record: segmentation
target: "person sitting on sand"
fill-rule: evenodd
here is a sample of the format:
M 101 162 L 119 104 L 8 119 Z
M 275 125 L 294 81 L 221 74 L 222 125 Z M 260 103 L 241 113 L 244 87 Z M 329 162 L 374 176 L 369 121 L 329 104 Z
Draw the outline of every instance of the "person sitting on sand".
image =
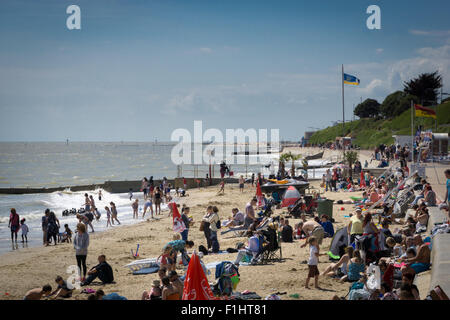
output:
M 138 213 L 139 205 L 139 201 L 137 197 L 134 202 L 133 202 L 131 206 L 132 206 L 133 214 L 133 219 L 138 219 Z
M 254 198 L 246 205 L 245 210 L 244 228 L 248 228 L 256 219 L 254 208 L 255 205 L 256 207 L 257 201 L 257 200 L 258 199 Z
M 337 263 L 333 263 L 326 268 L 321 274 L 321 276 L 336 276 L 340 278 L 346 275 L 347 275 L 347 267 L 349 262 L 353 256 L 353 254 L 354 250 L 352 246 L 349 246 L 345 248 L 345 253 L 340 259 Z
M 343 276 L 340 280 L 341 282 L 348 281 L 353 282 L 358 281 L 361 277 L 361 272 L 362 274 L 365 270 L 365 266 L 361 257 L 359 250 L 355 250 L 353 253 L 353 257 L 351 258 L 349 263 L 348 266 L 347 274 Z
M 46 285 L 45 285 L 41 288 L 36 288 L 28 291 L 25 295 L 23 300 L 39 300 L 43 297 L 46 297 L 50 295 L 52 291 L 52 287 L 48 284 Z
M 64 225 L 65 230 L 62 235 L 62 237 L 61 242 L 65 242 L 70 243 L 72 242 L 72 231 L 67 224 Z
M 429 246 L 423 242 L 421 235 L 414 235 L 414 244 L 417 248 L 417 253 L 415 257 L 409 258 L 401 258 L 408 265 L 401 268 L 402 275 L 403 274 L 409 273 L 414 275 L 425 271 L 430 268 L 430 260 L 431 252 Z
M 228 227 L 233 227 L 240 226 L 244 224 L 245 217 L 243 213 L 238 210 L 240 209 L 236 208 L 233 208 L 232 211 L 232 217 L 230 217 L 228 222 L 223 226 Z
M 93 294 L 89 295 L 87 300 L 127 300 L 127 298 L 123 296 L 121 296 L 114 292 L 113 293 L 105 294 L 103 290 L 99 289 Z
M 86 280 L 81 283 L 82 287 L 88 285 L 94 280 L 98 277 L 102 282 L 104 284 L 108 284 L 113 282 L 114 280 L 113 271 L 111 267 L 106 261 L 106 257 L 105 255 L 101 255 L 97 257 L 99 263 L 88 271 L 88 276 Z
M 49 296 L 52 296 L 54 300 L 55 299 L 60 297 L 61 298 L 70 298 L 72 295 L 73 289 L 70 289 L 67 284 L 67 283 L 61 276 L 57 276 L 55 280 L 55 281 L 57 284 L 57 289 L 50 294 Z
M 293 242 L 293 230 L 291 226 L 289 224 L 289 220 L 287 219 L 285 219 L 283 229 L 282 227 L 281 235 L 282 241 L 288 243 Z
M 250 231 L 249 230 L 247 234 L 248 236 L 248 245 L 244 248 L 240 250 L 239 250 L 238 254 L 234 263 L 237 267 L 246 255 L 247 256 L 252 260 L 250 262 L 254 261 L 253 260 L 257 255 L 260 251 L 260 239 L 257 232 Z
M 180 300 L 179 290 L 177 289 L 171 284 L 170 280 L 171 279 L 167 276 L 162 279 L 163 288 L 162 291 L 162 300 Z
M 160 280 L 154 280 L 152 286 L 152 288 L 150 292 L 146 291 L 143 292 L 141 300 L 161 300 L 162 292 L 161 284 Z
M 325 234 L 324 236 L 325 238 L 334 236 L 334 229 L 333 225 L 328 216 L 328 215 L 323 214 L 321 217 L 320 222 L 319 222 L 322 226 L 324 230 Z
M 182 298 L 184 286 L 183 282 L 180 280 L 178 275 L 176 271 L 175 270 L 171 270 L 168 275 L 170 282 L 174 288 L 178 291 L 180 299 L 181 300 Z

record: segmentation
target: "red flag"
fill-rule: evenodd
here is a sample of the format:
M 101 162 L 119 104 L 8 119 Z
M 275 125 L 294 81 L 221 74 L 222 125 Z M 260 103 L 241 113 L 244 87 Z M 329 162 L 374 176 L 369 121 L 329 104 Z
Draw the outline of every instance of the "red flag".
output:
M 361 171 L 360 176 L 360 187 L 366 187 L 366 185 L 363 171 Z
M 263 207 L 265 205 L 264 201 L 264 197 L 260 187 L 259 180 L 257 183 L 256 190 L 257 206 L 259 207 Z
M 185 224 L 184 223 L 181 218 L 181 216 L 179 212 L 175 202 L 170 202 L 169 205 L 172 210 L 173 220 L 173 228 L 174 232 L 179 232 L 179 233 L 183 232 L 186 228 Z
M 210 287 L 206 276 L 200 263 L 200 260 L 196 253 L 194 252 L 190 260 L 186 273 L 182 298 L 182 300 L 216 300 Z

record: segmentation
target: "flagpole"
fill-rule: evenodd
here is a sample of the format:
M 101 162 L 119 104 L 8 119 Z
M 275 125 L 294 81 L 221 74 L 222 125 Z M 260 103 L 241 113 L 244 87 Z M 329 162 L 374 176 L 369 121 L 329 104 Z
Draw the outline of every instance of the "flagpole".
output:
M 345 107 L 344 100 L 344 68 L 342 63 L 342 74 L 341 78 L 342 84 L 342 107 L 343 117 L 343 121 L 342 130 L 343 128 L 342 139 L 343 155 L 343 159 L 345 162 L 345 138 L 344 140 L 345 132 L 345 112 L 344 105 Z

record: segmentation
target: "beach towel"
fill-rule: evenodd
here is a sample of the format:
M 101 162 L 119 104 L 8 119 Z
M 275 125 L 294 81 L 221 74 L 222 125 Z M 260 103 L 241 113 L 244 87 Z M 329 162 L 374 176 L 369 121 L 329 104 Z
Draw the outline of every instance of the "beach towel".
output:
M 133 275 L 149 274 L 158 272 L 160 267 L 158 266 L 153 266 L 155 267 L 150 267 L 142 268 L 138 270 L 133 271 Z

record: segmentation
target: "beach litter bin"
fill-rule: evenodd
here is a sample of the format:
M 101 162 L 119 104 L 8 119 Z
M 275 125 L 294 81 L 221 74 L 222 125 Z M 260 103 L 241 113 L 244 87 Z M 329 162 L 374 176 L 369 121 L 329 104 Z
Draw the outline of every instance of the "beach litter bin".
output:
M 318 203 L 317 210 L 319 217 L 324 214 L 328 216 L 330 219 L 331 220 L 333 216 L 333 202 L 335 201 L 328 199 L 318 199 L 317 202 Z

